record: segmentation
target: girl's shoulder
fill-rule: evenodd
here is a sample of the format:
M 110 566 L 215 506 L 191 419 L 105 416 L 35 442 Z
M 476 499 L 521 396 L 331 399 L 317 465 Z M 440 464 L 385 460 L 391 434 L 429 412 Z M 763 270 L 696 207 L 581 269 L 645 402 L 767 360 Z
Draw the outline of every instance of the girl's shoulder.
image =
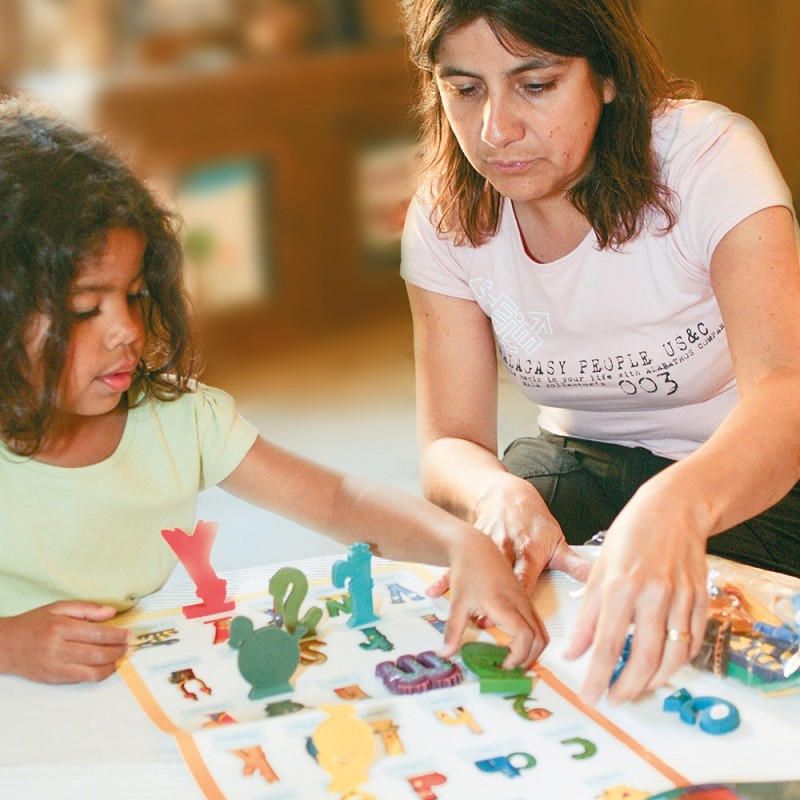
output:
M 187 386 L 186 391 L 169 398 L 161 398 L 151 395 L 139 400 L 130 412 L 143 419 L 152 418 L 176 420 L 180 418 L 193 419 L 199 416 L 218 415 L 230 416 L 237 413 L 235 400 L 229 393 L 217 387 L 208 385 L 193 379 Z

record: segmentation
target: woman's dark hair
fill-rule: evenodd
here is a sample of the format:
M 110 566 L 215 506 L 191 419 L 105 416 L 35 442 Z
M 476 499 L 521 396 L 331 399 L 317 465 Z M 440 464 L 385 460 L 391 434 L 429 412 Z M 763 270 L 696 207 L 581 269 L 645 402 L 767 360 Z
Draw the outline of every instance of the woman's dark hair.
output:
M 436 192 L 434 211 L 439 233 L 476 246 L 496 233 L 502 206 L 500 194 L 469 164 L 449 127 L 436 86 L 434 70 L 442 37 L 479 19 L 484 19 L 504 46 L 513 53 L 532 48 L 560 56 L 586 58 L 599 86 L 607 78 L 614 82 L 616 98 L 604 106 L 593 144 L 592 168 L 570 191 L 570 200 L 590 221 L 601 247 L 617 247 L 637 235 L 648 209 L 663 217 L 663 231 L 672 227 L 676 221 L 670 189 L 659 180 L 659 165 L 651 147 L 651 120 L 668 99 L 698 97 L 696 84 L 669 76 L 651 39 L 642 26 L 631 0 L 404 0 L 402 5 L 411 57 L 422 73 L 418 109 L 426 153 L 425 170 L 434 177 Z
M 26 99 L 8 99 L 0 104 L 0 436 L 18 455 L 35 455 L 54 419 L 60 377 L 64 365 L 73 321 L 67 297 L 81 262 L 102 250 L 109 229 L 128 229 L 141 233 L 147 242 L 143 258 L 143 280 L 150 296 L 144 301 L 145 347 L 127 398 L 132 405 L 151 395 L 167 401 L 187 391 L 197 367 L 188 307 L 182 280 L 182 252 L 177 233 L 177 220 L 156 202 L 151 193 L 105 142 L 40 109 Z M 36 315 L 44 315 L 50 322 L 35 364 L 31 363 L 25 347 Z

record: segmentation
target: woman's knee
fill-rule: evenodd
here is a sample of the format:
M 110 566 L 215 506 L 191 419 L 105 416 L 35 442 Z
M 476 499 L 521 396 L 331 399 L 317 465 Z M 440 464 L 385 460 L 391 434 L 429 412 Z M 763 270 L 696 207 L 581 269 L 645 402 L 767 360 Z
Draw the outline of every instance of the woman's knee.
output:
M 709 539 L 707 549 L 710 554 L 724 557 L 739 562 L 800 577 L 800 482 L 779 502 L 754 518 Z

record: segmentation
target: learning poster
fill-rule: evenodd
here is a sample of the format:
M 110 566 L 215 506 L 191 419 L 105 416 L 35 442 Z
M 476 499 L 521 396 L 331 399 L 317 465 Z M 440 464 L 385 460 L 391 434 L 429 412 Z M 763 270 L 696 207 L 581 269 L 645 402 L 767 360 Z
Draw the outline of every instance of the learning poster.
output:
M 439 657 L 450 601 L 425 595 L 432 576 L 423 566 L 407 564 L 377 566 L 366 580 L 357 581 L 348 561 L 336 562 L 329 578 L 309 581 L 296 569 L 259 591 L 235 597 L 235 610 L 188 620 L 180 609 L 128 616 L 124 621 L 131 629 L 131 650 L 119 671 L 155 724 L 175 736 L 186 762 L 206 797 L 269 800 L 313 800 L 317 798 L 448 800 L 553 797 L 552 788 L 558 786 L 558 800 L 637 800 L 688 783 L 685 779 L 580 700 L 544 668 L 529 670 L 526 681 L 494 684 L 469 668 L 464 653 L 447 661 Z M 493 632 L 470 626 L 465 640 L 497 648 Z

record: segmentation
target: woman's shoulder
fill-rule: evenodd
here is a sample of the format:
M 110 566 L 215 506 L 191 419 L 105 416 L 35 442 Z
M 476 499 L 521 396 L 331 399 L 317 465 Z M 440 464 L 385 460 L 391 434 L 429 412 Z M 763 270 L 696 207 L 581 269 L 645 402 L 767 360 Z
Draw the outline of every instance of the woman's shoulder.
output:
M 439 219 L 436 210 L 436 200 L 434 192 L 429 184 L 418 189 L 413 196 L 406 210 L 402 239 L 404 252 L 413 249 L 412 244 L 419 243 L 426 249 L 438 249 L 449 242 L 448 238 L 441 236 L 438 230 Z
M 666 157 L 684 150 L 701 150 L 728 137 L 734 139 L 739 136 L 763 138 L 755 124 L 745 116 L 721 104 L 706 100 L 676 100 L 669 103 L 653 118 L 653 141 L 656 151 Z
M 412 197 L 407 210 L 406 219 L 418 224 L 426 226 L 435 226 L 436 222 L 435 218 L 436 196 L 435 186 L 429 181 L 418 186 Z

